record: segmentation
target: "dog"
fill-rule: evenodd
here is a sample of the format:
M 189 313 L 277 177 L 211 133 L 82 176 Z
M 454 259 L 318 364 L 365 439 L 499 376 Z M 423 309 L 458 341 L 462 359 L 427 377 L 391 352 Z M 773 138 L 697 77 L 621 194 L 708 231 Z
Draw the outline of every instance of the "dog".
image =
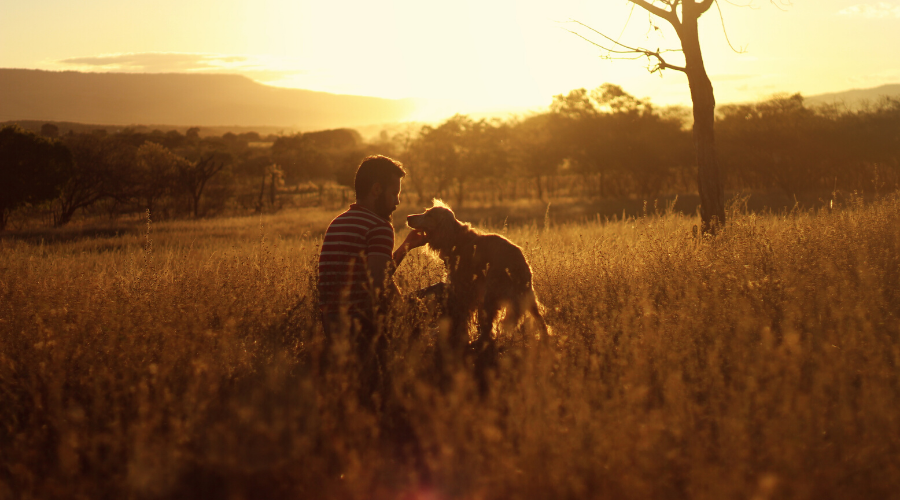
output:
M 452 210 L 439 200 L 435 200 L 434 205 L 423 213 L 407 216 L 407 226 L 424 234 L 427 246 L 437 253 L 446 266 L 448 274 L 447 281 L 425 289 L 425 293 L 443 293 L 450 318 L 449 341 L 452 346 L 463 347 L 468 343 L 468 325 L 473 312 L 477 312 L 478 336 L 473 344 L 481 351 L 496 353 L 493 325 L 502 309 L 506 309 L 505 326 L 516 326 L 527 311 L 532 315 L 539 327 L 541 343 L 545 343 L 550 333 L 532 286 L 532 271 L 520 247 L 500 235 L 481 232 L 458 220 Z

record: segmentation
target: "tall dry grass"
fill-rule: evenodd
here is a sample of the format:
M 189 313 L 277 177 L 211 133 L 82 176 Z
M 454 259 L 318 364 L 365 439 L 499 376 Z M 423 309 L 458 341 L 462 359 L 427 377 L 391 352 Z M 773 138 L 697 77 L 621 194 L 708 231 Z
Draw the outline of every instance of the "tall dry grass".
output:
M 481 398 L 469 370 L 459 369 L 446 391 L 437 382 L 431 332 L 414 336 L 415 325 L 427 325 L 432 315 L 425 304 L 399 305 L 389 324 L 393 390 L 372 413 L 355 399 L 360 370 L 346 342 L 337 342 L 335 360 L 322 374 L 316 371 L 321 336 L 314 305 L 315 259 L 324 214 L 309 222 L 284 214 L 274 218 L 151 224 L 149 233 L 47 243 L 0 239 L 0 498 L 890 498 L 900 492 L 900 232 L 900 198 L 868 205 L 851 205 L 830 213 L 737 214 L 719 238 L 699 241 L 690 235 L 695 220 L 669 212 L 623 221 L 513 227 L 504 234 L 523 247 L 535 270 L 535 286 L 556 336 L 547 350 L 507 331 L 501 340 L 504 350 L 488 396 Z M 396 278 L 406 290 L 432 283 L 441 276 L 440 264 L 419 249 L 404 263 Z

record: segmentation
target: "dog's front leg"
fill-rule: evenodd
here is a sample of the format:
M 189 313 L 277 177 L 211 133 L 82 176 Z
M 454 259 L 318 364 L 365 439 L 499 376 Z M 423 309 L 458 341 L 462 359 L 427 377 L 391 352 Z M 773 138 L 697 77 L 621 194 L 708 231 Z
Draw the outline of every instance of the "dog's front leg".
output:
M 493 294 L 489 293 L 485 296 L 484 305 L 478 310 L 478 337 L 473 344 L 475 354 L 476 376 L 482 397 L 487 395 L 489 389 L 488 384 L 489 373 L 496 368 L 498 355 L 496 341 L 493 335 L 493 326 L 500 310 L 500 303 Z
M 437 369 L 441 377 L 441 385 L 444 391 L 451 389 L 454 378 L 454 374 L 463 369 L 466 350 L 469 338 L 468 329 L 471 311 L 466 308 L 466 304 L 462 303 L 450 287 L 446 286 L 440 293 L 443 293 L 436 352 Z

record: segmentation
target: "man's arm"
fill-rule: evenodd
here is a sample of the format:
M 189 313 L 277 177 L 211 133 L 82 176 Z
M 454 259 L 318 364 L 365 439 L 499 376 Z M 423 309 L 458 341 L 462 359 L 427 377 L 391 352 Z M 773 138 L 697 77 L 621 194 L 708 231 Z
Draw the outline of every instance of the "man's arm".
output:
M 393 260 L 386 255 L 378 254 L 369 256 L 367 260 L 369 273 L 372 279 L 372 282 L 376 289 L 376 293 L 380 296 L 385 289 L 385 285 L 390 293 L 400 293 L 392 278 L 393 270 L 388 268 L 393 268 Z
M 426 239 L 424 233 L 412 229 L 402 244 L 394 251 L 393 255 L 394 271 L 400 265 L 409 251 L 415 248 L 422 246 L 426 243 Z
M 390 293 L 400 293 L 398 288 L 394 282 L 392 276 L 409 251 L 426 243 L 424 234 L 417 231 L 411 231 L 393 254 L 392 259 L 382 254 L 374 254 L 369 256 L 368 263 L 369 272 L 377 289 L 382 290 L 386 286 Z

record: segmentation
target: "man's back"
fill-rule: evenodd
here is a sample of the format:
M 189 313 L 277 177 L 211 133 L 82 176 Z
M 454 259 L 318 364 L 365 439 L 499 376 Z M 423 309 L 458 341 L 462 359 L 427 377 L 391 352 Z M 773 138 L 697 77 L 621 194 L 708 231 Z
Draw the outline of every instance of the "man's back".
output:
M 326 230 L 319 259 L 318 271 L 319 305 L 325 315 L 336 315 L 343 307 L 353 312 L 363 312 L 372 305 L 366 265 L 367 259 L 375 255 L 391 259 L 394 241 L 393 227 L 390 222 L 358 204 L 352 204 L 349 209 L 334 219 Z

